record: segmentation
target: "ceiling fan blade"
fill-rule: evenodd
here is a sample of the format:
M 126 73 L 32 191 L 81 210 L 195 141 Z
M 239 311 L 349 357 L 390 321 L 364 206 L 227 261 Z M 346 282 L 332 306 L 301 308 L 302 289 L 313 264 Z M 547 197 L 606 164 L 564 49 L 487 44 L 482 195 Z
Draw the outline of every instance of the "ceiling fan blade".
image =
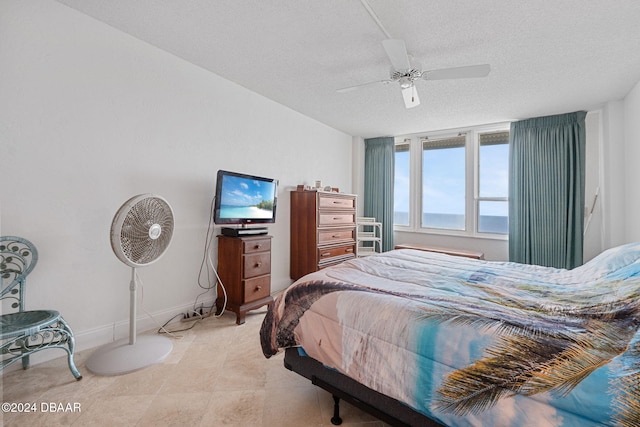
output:
M 397 70 L 407 70 L 410 68 L 410 64 L 405 44 L 403 40 L 399 39 L 387 39 L 382 42 L 385 50 L 393 67 Z
M 375 81 L 361 84 L 347 87 L 339 89 L 336 90 L 337 93 L 344 93 L 356 90 L 363 87 L 381 84 L 385 85 L 393 81 L 391 80 L 381 80 L 379 81 Z
M 426 80 L 460 79 L 463 78 L 473 78 L 486 77 L 490 71 L 490 64 L 481 64 L 483 65 L 478 65 L 458 67 L 441 69 L 428 71 L 424 71 L 422 74 L 422 78 Z
M 402 93 L 406 108 L 412 108 L 418 106 L 420 103 L 416 87 L 413 85 L 406 88 L 402 88 Z

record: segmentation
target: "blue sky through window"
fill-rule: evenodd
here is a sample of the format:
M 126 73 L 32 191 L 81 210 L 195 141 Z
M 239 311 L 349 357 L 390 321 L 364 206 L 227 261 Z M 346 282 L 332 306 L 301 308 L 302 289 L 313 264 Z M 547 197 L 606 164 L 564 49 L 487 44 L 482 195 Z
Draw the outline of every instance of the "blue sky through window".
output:
M 423 213 L 464 215 L 465 211 L 465 147 L 456 147 L 454 148 L 423 150 Z
M 421 217 L 418 222 L 421 226 L 441 228 L 465 229 L 466 203 L 472 203 L 466 199 L 466 173 L 472 173 L 473 168 L 467 171 L 465 147 L 455 146 L 422 150 L 422 199 L 419 203 Z M 508 202 L 504 200 L 482 200 L 482 198 L 508 198 L 508 157 L 509 147 L 507 143 L 481 144 L 479 156 L 479 216 L 480 232 L 506 233 L 508 221 Z M 395 152 L 394 221 L 396 225 L 410 225 L 410 183 L 412 178 L 410 172 L 410 151 L 405 143 Z

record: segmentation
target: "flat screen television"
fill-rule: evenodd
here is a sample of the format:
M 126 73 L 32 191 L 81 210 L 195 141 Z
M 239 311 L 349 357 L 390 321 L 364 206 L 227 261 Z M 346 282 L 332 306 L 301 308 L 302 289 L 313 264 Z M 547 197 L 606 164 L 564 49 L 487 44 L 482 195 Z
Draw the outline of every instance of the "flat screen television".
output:
M 252 224 L 275 223 L 277 202 L 277 179 L 257 176 L 222 170 L 218 170 L 217 177 L 214 207 L 214 223 L 219 224 L 232 224 L 244 226 Z

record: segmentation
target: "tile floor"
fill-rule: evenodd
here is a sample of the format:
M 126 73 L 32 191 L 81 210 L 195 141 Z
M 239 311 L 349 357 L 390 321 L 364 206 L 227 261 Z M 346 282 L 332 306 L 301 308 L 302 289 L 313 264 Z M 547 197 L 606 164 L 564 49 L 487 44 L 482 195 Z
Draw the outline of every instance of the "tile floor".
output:
M 85 362 L 94 349 L 76 353 L 76 363 L 83 376 L 82 380 L 76 382 L 68 369 L 65 356 L 27 369 L 9 370 L 1 377 L 3 402 L 35 404 L 37 411 L 33 413 L 1 413 L 0 425 L 9 426 L 184 426 L 330 426 L 333 403 L 330 394 L 314 386 L 306 379 L 283 368 L 283 354 L 265 360 L 259 344 L 259 330 L 265 311 L 258 310 L 247 314 L 246 324 L 239 326 L 235 325 L 235 313 L 225 313 L 221 318 L 208 318 L 201 321 L 191 330 L 177 333 L 180 338 L 173 338 L 173 351 L 163 362 L 126 375 L 102 377 L 94 375 L 85 368 Z M 345 402 L 341 402 L 342 426 L 382 427 L 386 425 Z M 186 324 L 174 323 L 169 326 L 176 329 Z M 55 411 L 61 403 L 63 411 Z

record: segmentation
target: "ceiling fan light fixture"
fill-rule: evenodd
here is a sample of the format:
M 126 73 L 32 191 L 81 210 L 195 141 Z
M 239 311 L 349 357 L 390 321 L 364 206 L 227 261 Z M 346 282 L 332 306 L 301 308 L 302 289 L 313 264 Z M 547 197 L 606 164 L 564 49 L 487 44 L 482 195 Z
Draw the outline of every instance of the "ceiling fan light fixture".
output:
M 399 79 L 399 81 L 400 87 L 403 89 L 407 89 L 413 87 L 414 85 L 413 80 L 409 77 L 403 77 Z
M 406 109 L 411 108 L 418 106 L 420 102 L 417 91 L 415 85 L 411 84 L 411 86 L 406 88 L 402 88 L 402 93 Z

